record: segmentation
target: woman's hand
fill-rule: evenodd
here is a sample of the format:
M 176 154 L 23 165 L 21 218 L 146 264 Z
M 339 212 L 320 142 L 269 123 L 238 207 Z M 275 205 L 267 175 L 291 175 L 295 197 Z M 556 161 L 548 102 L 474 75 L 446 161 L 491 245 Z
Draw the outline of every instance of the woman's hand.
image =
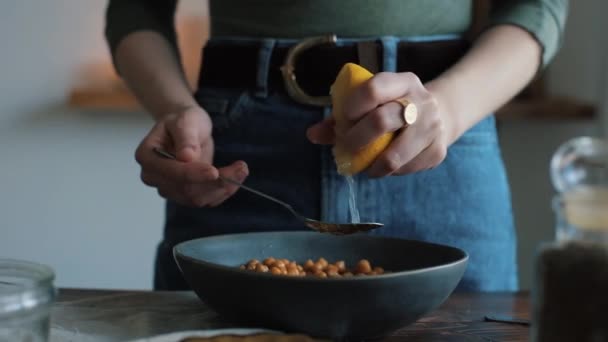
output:
M 345 114 L 348 119 L 348 124 L 338 128 L 330 118 L 309 128 L 307 134 L 312 143 L 331 144 L 338 140 L 345 146 L 349 146 L 353 153 L 361 149 L 385 133 L 398 131 L 388 148 L 381 153 L 367 170 L 368 175 L 372 177 L 381 177 L 389 175 L 401 175 L 429 169 L 439 165 L 445 158 L 450 139 L 446 133 L 452 131 L 446 128 L 450 123 L 446 116 L 441 112 L 437 100 L 433 94 L 425 88 L 418 77 L 412 73 L 390 73 L 386 72 L 378 74 L 352 92 L 345 102 Z M 418 118 L 413 125 L 404 128 L 403 106 L 393 100 L 404 98 L 416 105 L 418 109 Z
M 213 158 L 214 146 L 211 134 L 212 124 L 208 114 L 201 107 L 191 106 L 161 117 L 140 144 L 136 152 L 136 160 L 141 166 L 141 179 L 147 185 L 157 188 L 161 196 L 184 205 L 200 207 L 209 206 L 217 206 L 233 195 L 238 190 L 237 186 L 223 182 L 218 178 L 220 174 L 238 181 L 243 182 L 248 175 L 248 168 L 245 162 L 237 161 L 230 165 L 219 169 L 213 166 Z M 153 150 L 156 146 L 175 153 L 177 160 L 171 160 L 159 157 Z

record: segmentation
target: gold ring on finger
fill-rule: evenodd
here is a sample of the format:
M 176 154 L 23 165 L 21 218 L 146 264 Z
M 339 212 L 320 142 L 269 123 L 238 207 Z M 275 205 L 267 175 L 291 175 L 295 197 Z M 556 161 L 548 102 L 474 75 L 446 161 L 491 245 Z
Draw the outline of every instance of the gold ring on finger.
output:
M 403 128 L 407 127 L 415 123 L 417 119 L 418 115 L 418 110 L 416 105 L 408 100 L 404 98 L 400 98 L 393 101 L 400 104 L 403 108 L 402 116 L 404 121 Z

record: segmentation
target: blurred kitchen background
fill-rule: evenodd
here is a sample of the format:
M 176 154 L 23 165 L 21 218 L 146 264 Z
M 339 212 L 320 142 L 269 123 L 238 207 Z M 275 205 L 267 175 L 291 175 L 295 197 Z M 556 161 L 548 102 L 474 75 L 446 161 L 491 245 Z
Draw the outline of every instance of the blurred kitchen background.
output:
M 64 287 L 151 289 L 154 252 L 161 235 L 163 216 L 163 203 L 154 190 L 143 185 L 139 179 L 139 169 L 133 158 L 135 148 L 152 124 L 151 119 L 133 103 L 132 99 L 116 81 L 102 31 L 106 1 L 52 0 L 3 1 L 0 15 L 0 256 L 38 261 L 52 266 L 57 272 L 56 285 Z M 523 97 L 506 107 L 498 113 L 501 142 L 513 192 L 513 202 L 519 237 L 519 257 L 521 286 L 525 289 L 530 287 L 532 258 L 538 242 L 552 238 L 554 223 L 550 203 L 553 192 L 548 175 L 549 160 L 556 147 L 569 138 L 582 135 L 604 136 L 608 130 L 608 39 L 604 17 L 608 10 L 608 2 L 601 0 L 572 1 L 563 47 L 553 63 Z M 195 75 L 202 27 L 196 18 L 206 15 L 197 0 L 181 0 L 178 15 L 181 44 L 189 47 L 184 56 L 189 74 Z

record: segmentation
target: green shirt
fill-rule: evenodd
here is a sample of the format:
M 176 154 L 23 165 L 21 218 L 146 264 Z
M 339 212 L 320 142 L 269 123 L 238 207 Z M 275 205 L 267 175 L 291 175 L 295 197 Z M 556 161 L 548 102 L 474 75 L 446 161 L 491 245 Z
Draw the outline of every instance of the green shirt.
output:
M 293 38 L 335 33 L 339 37 L 360 37 L 390 35 L 397 36 L 411 36 L 462 33 L 466 32 L 472 21 L 472 0 L 210 0 L 210 7 L 212 36 L 233 36 Z M 552 59 L 560 45 L 568 9 L 568 0 L 494 0 L 490 17 L 490 26 L 501 24 L 517 25 L 532 34 L 543 48 L 542 62 L 544 66 Z M 177 0 L 110 0 L 106 16 L 106 36 L 113 51 L 123 37 L 132 32 L 140 30 L 153 30 L 163 34 L 175 47 L 176 43 L 173 19 Z

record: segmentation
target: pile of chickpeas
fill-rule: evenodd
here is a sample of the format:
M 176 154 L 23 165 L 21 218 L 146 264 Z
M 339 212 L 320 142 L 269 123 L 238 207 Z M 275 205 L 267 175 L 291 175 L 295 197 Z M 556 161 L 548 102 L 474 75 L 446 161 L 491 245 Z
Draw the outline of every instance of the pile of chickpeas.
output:
M 250 259 L 247 263 L 240 266 L 240 269 L 277 275 L 281 275 L 299 277 L 312 276 L 321 278 L 336 277 L 346 277 L 370 275 L 378 275 L 386 273 L 382 267 L 373 267 L 368 260 L 364 259 L 359 260 L 353 269 L 348 268 L 343 260 L 330 263 L 324 258 L 319 258 L 316 262 L 309 258 L 303 265 L 301 265 L 292 260 L 269 257 L 261 262 L 256 259 Z

